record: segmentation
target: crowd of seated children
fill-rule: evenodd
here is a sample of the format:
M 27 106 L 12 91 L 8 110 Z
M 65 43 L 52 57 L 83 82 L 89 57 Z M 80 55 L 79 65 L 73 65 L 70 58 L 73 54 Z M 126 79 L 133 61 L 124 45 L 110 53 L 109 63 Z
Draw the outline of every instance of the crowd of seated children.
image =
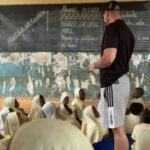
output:
M 43 118 L 47 118 L 49 121 L 53 119 L 61 120 L 64 122 L 70 123 L 71 124 L 78 128 L 87 138 L 90 142 L 92 144 L 98 142 L 99 142 L 105 138 L 110 136 L 109 131 L 109 129 L 106 129 L 102 127 L 101 122 L 101 118 L 95 106 L 93 105 L 86 106 L 84 102 L 85 102 L 85 91 L 81 88 L 77 88 L 74 93 L 74 97 L 72 101 L 71 101 L 69 93 L 65 92 L 62 93 L 60 99 L 59 103 L 60 102 L 58 106 L 53 103 L 50 101 L 46 101 L 43 95 L 37 95 L 33 97 L 32 102 L 31 110 L 28 115 L 24 110 L 25 109 L 20 108 L 19 104 L 16 98 L 12 97 L 9 97 L 4 100 L 4 105 L 0 112 L 0 145 L 4 147 L 2 148 L 5 150 L 6 148 L 9 144 L 10 139 L 13 139 L 15 135 L 19 129 L 24 123 L 33 121 L 40 120 Z M 129 113 L 125 118 L 125 126 L 127 134 L 132 134 L 135 140 L 135 130 L 136 126 L 140 124 L 140 115 L 144 108 L 142 103 L 136 101 L 132 102 L 129 108 Z M 146 126 L 145 124 L 142 126 Z M 142 88 L 137 88 L 140 89 Z M 143 94 L 138 94 L 141 95 Z

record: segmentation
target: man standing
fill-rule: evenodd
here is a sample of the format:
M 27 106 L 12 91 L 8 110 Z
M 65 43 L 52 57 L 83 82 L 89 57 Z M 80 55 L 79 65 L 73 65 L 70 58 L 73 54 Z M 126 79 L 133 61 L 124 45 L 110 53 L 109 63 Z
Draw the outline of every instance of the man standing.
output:
M 134 37 L 132 33 L 128 27 L 121 18 L 120 9 L 120 5 L 114 1 L 109 1 L 105 6 L 103 12 L 103 18 L 106 25 L 105 31 L 103 36 L 101 50 L 101 56 L 100 60 L 96 63 L 90 64 L 89 69 L 100 69 L 101 96 L 101 100 L 98 106 L 98 110 L 100 113 L 102 120 L 103 126 L 107 128 L 111 128 L 113 129 L 115 144 L 115 150 L 128 150 L 129 146 L 124 127 L 124 120 L 128 99 L 130 88 L 130 84 L 129 79 L 127 74 L 129 70 L 129 63 L 134 47 Z

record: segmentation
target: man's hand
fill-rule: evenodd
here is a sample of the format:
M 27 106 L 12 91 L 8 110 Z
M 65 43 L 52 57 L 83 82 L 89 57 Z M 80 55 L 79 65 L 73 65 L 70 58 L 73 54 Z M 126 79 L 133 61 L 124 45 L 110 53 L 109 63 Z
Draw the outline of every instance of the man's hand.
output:
M 95 67 L 95 63 L 93 63 L 89 65 L 89 69 L 92 70 L 97 69 Z

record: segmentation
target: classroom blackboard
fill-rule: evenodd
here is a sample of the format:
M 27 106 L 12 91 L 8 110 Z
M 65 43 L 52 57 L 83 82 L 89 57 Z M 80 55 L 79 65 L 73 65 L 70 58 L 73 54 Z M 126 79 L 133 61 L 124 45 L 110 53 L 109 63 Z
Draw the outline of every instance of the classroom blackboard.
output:
M 101 12 L 103 4 L 82 4 L 78 5 L 38 5 L 4 6 L 0 6 L 0 52 L 32 52 L 36 51 L 39 52 L 43 51 L 48 52 L 100 52 L 101 48 L 101 41 L 105 26 L 103 21 L 101 17 Z M 121 3 L 122 11 L 122 16 L 125 21 L 132 30 L 136 40 L 135 51 L 149 51 L 150 49 L 149 43 L 150 39 L 150 2 L 131 2 L 129 3 Z

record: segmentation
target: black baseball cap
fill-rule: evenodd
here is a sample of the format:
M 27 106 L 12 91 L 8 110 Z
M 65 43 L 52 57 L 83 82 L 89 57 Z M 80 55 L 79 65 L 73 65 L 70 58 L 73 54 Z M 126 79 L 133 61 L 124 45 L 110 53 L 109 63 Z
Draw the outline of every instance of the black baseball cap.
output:
M 111 11 L 116 10 L 117 11 L 121 11 L 121 9 L 119 3 L 115 1 L 111 1 L 106 3 L 105 3 L 103 8 L 102 13 L 103 14 L 105 10 Z

